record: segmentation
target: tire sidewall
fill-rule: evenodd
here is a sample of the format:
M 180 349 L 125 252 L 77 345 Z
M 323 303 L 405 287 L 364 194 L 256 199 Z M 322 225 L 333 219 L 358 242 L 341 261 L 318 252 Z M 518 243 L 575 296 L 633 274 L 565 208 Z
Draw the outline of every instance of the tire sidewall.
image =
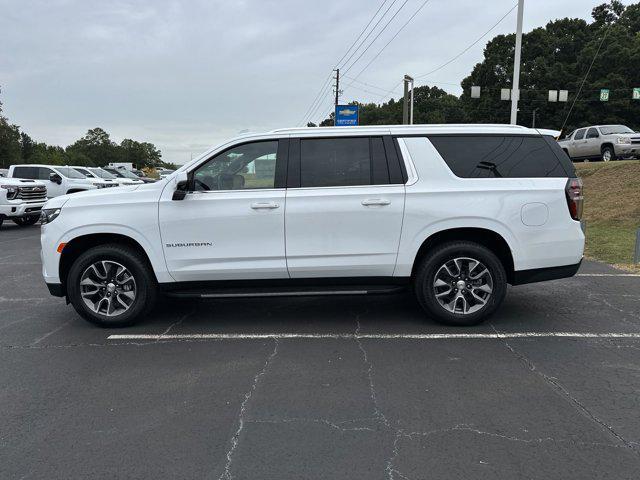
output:
M 66 280 L 68 297 L 77 312 L 85 319 L 95 324 L 105 327 L 121 327 L 133 324 L 148 311 L 148 304 L 153 304 L 155 299 L 154 291 L 156 282 L 151 277 L 147 268 L 136 254 L 125 248 L 105 246 L 100 246 L 91 249 L 79 256 L 75 261 L 70 269 Z M 81 296 L 79 281 L 84 272 L 91 264 L 102 260 L 110 260 L 121 264 L 131 272 L 136 282 L 136 298 L 132 306 L 124 313 L 114 317 L 110 317 L 93 312 L 84 302 Z
M 506 274 L 503 266 L 497 256 L 484 246 L 470 242 L 455 242 L 441 246 L 423 261 L 422 267 L 416 279 L 416 293 L 420 302 L 424 308 L 440 322 L 456 326 L 468 326 L 480 323 L 493 314 L 503 301 L 506 293 Z M 447 262 L 458 257 L 469 257 L 480 261 L 486 266 L 492 276 L 493 284 L 493 291 L 486 305 L 478 311 L 470 314 L 456 314 L 448 311 L 440 305 L 434 294 L 433 284 L 437 271 Z
M 613 148 L 606 146 L 608 147 L 603 148 L 601 157 L 603 162 L 606 162 L 615 160 L 615 152 L 613 149 Z M 609 160 L 605 159 L 605 152 L 606 152 L 608 151 L 610 152 L 610 156 Z

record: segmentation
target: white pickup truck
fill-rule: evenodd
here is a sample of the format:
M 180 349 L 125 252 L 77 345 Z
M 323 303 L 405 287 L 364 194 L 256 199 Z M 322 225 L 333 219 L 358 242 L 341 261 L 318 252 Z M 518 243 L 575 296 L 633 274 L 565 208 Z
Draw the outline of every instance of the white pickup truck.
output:
M 32 180 L 25 180 L 1 177 L 0 180 L 0 227 L 5 219 L 9 219 L 20 226 L 27 226 L 35 224 L 38 220 L 40 216 L 41 210 L 47 199 L 47 194 L 46 187 L 43 183 Z

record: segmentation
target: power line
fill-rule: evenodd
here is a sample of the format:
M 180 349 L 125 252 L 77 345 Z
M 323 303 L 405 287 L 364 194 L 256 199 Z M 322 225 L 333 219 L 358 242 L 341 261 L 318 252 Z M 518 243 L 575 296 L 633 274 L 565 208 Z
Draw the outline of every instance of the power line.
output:
M 477 44 L 502 22 L 509 14 L 517 8 L 518 4 L 516 3 L 513 7 L 500 18 L 494 25 L 475 41 L 458 54 L 447 61 L 438 67 L 424 74 L 416 76 L 416 78 L 422 78 L 432 74 L 440 70 L 459 58 Z
M 301 125 L 309 116 L 312 109 L 318 100 L 320 99 L 323 92 L 326 88 L 327 83 L 330 82 L 332 76 L 332 72 L 330 72 L 328 76 L 323 83 L 321 88 L 310 105 L 301 119 L 298 123 L 298 125 Z
M 430 0 L 425 0 L 420 6 L 400 28 L 395 34 L 369 62 L 356 76 L 355 79 L 359 78 L 362 74 L 379 56 L 386 48 L 402 31 L 413 19 L 422 9 Z
M 367 24 L 355 40 L 347 50 L 340 60 L 336 63 L 336 67 L 338 67 L 347 55 L 362 36 L 371 24 L 388 0 L 383 0 L 382 2 L 376 11 Z
M 604 42 L 608 35 L 610 29 L 612 24 L 614 23 L 610 23 L 607 28 L 598 46 L 597 50 L 587 71 L 582 81 L 579 89 L 577 93 L 566 117 L 560 130 L 561 132 L 565 130 L 564 129 L 569 119 L 576 102 L 581 94 L 583 87 L 592 68 L 598 56 L 602 46 Z
M 375 42 L 386 29 L 408 2 L 410 0 L 405 0 L 402 4 L 389 20 L 378 33 L 375 37 L 360 54 L 356 60 L 352 62 L 350 66 L 345 69 L 343 73 L 346 74 L 362 57 Z
M 341 66 L 339 64 L 338 66 L 342 67 L 346 66 L 357 52 L 373 33 L 376 29 L 380 23 L 385 17 L 390 10 L 396 3 L 399 0 L 392 0 L 392 1 L 369 32 L 365 37 L 359 44 L 349 57 Z

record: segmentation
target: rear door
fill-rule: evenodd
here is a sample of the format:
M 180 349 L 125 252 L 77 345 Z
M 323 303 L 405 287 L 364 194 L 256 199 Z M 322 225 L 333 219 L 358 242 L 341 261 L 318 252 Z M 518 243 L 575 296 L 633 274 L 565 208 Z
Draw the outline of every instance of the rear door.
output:
M 404 180 L 393 142 L 389 137 L 375 136 L 311 138 L 290 139 L 289 159 L 285 223 L 286 229 L 286 252 L 289 275 L 293 278 L 349 277 L 387 277 L 393 275 L 398 249 L 404 209 Z

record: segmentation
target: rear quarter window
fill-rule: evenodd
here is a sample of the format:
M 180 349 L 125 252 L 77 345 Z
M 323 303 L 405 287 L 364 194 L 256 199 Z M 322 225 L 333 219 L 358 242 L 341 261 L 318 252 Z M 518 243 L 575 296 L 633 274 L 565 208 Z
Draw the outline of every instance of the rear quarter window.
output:
M 534 136 L 462 135 L 454 136 L 432 136 L 428 137 L 454 174 L 461 178 L 529 178 L 562 177 L 575 176 L 573 167 L 570 161 L 551 137 Z

